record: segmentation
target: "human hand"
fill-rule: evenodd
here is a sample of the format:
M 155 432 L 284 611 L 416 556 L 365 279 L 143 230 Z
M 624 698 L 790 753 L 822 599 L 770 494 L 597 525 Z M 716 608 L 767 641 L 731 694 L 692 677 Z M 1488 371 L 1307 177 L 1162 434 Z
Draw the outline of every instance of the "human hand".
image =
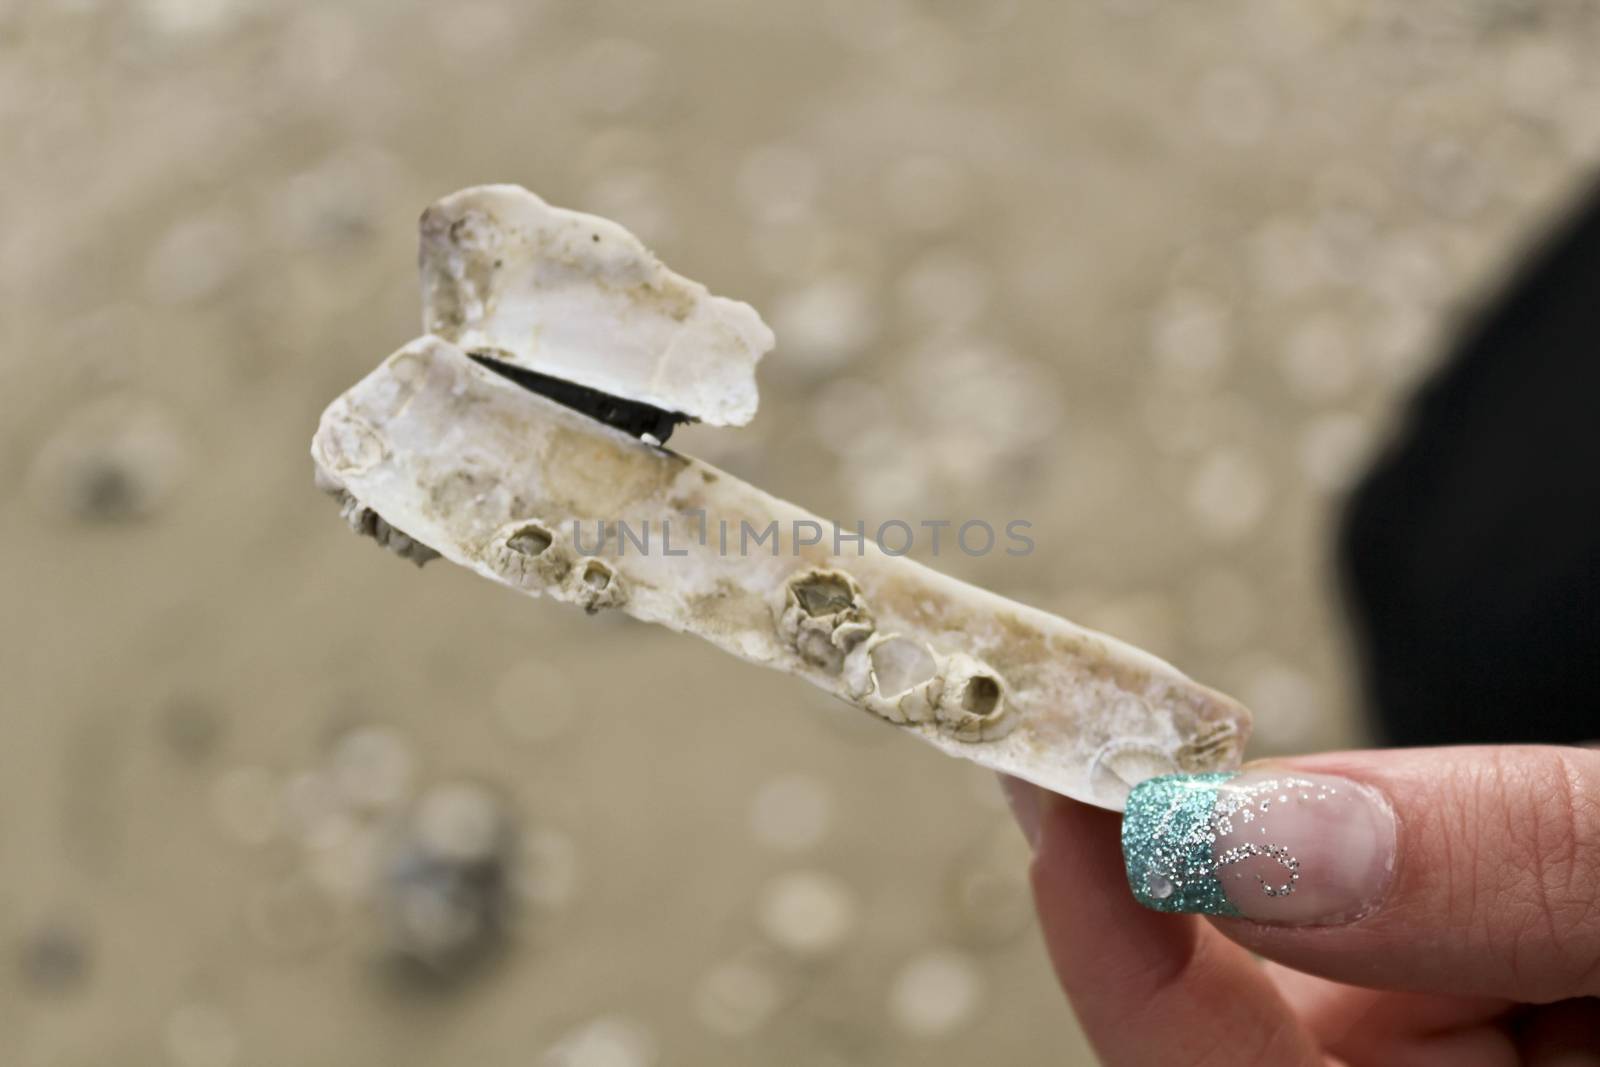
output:
M 1338 753 L 1253 765 L 1238 777 L 1156 778 L 1134 790 L 1125 821 L 1010 778 L 1002 783 L 1035 854 L 1031 881 L 1049 956 L 1088 1038 L 1108 1066 L 1375 1064 L 1397 1067 L 1600 1064 L 1600 884 L 1600 751 L 1551 747 L 1507 746 Z M 1149 909 L 1208 912 L 1210 920 Z

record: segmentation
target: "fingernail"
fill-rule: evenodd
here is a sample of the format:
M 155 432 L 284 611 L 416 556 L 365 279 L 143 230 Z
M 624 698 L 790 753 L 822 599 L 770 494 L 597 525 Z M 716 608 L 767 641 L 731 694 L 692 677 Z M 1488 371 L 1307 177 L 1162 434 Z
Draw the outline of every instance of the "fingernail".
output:
M 1130 888 L 1140 903 L 1157 911 L 1214 914 L 1282 924 L 1335 924 L 1361 917 L 1380 902 L 1392 877 L 1395 854 L 1395 819 L 1388 801 L 1371 787 L 1337 776 L 1286 772 L 1264 768 L 1237 774 L 1178 775 L 1145 780 L 1131 791 L 1124 816 L 1122 842 Z
M 1000 786 L 1014 817 L 1032 851 L 1037 852 L 1040 832 L 1040 789 L 1030 783 L 1002 773 L 999 777 Z

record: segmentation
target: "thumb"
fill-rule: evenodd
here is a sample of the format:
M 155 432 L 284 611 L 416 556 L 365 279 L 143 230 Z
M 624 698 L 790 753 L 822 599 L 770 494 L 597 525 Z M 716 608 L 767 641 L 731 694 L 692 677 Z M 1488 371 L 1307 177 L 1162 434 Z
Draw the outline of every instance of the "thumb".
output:
M 1248 949 L 1302 971 L 1363 986 L 1541 1001 L 1600 994 L 1600 752 L 1574 748 L 1509 746 L 1340 753 L 1254 765 L 1237 775 L 1170 776 L 1142 782 L 1130 796 L 1121 834 L 1129 885 L 1138 901 L 1155 910 L 1197 912 L 1222 917 L 1216 927 Z

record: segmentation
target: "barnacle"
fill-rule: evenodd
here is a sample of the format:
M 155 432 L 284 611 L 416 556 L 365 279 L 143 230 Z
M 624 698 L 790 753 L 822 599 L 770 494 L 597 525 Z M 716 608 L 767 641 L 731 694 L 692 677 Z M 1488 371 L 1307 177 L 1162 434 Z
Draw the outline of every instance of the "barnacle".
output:
M 514 185 L 456 192 L 423 215 L 424 335 L 398 351 L 327 407 L 312 445 L 319 485 L 337 497 L 350 524 L 418 562 L 435 552 L 502 585 L 597 611 L 610 608 L 707 639 L 736 656 L 801 677 L 947 752 L 1093 803 L 1120 809 L 1129 787 L 1152 772 L 1223 770 L 1237 765 L 1250 727 L 1246 710 L 1155 658 L 1116 640 L 950 578 L 866 542 L 819 538 L 822 520 L 698 460 L 659 447 L 675 421 L 742 424 L 756 411 L 754 368 L 773 338 L 754 310 L 670 272 L 627 231 L 608 221 L 555 208 Z
M 818 569 L 794 575 L 784 586 L 784 602 L 778 622 L 779 631 L 803 659 L 831 674 L 841 673 L 846 655 L 852 647 L 873 633 L 873 625 L 856 584 L 847 574 L 836 570 Z

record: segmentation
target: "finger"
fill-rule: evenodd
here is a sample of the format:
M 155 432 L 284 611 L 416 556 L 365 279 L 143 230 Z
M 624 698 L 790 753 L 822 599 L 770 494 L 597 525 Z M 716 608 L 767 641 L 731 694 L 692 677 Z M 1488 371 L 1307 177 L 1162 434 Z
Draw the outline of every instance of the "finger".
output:
M 1466 998 L 1380 991 L 1331 982 L 1267 962 L 1263 968 L 1297 1016 L 1328 1053 L 1351 1065 L 1382 1064 L 1394 1067 L 1500 1067 L 1521 1063 L 1516 1045 L 1504 1028 L 1511 1002 L 1489 998 Z
M 1299 970 L 1362 986 L 1545 1002 L 1600 992 L 1600 752 L 1574 748 L 1509 746 L 1343 753 L 1256 766 L 1237 776 L 1179 776 L 1142 782 L 1130 796 L 1123 837 L 1129 884 L 1142 902 L 1157 910 L 1202 912 L 1227 917 L 1217 927 L 1251 950 Z
M 1499 1024 L 1515 1004 L 1502 998 L 1465 997 L 1384 991 L 1333 982 L 1267 961 L 1261 965 L 1285 1001 L 1327 1050 L 1347 1056 L 1360 1049 L 1368 1036 L 1381 1032 L 1407 1039 L 1490 1024 Z
M 1091 1044 L 1108 1067 L 1130 1064 L 1321 1064 L 1321 1055 L 1249 955 L 1198 921 L 1166 918 L 1140 909 L 1126 892 L 1118 854 L 1117 816 L 1017 784 L 1010 787 L 1037 805 L 1037 844 L 1031 879 L 1051 961 Z

